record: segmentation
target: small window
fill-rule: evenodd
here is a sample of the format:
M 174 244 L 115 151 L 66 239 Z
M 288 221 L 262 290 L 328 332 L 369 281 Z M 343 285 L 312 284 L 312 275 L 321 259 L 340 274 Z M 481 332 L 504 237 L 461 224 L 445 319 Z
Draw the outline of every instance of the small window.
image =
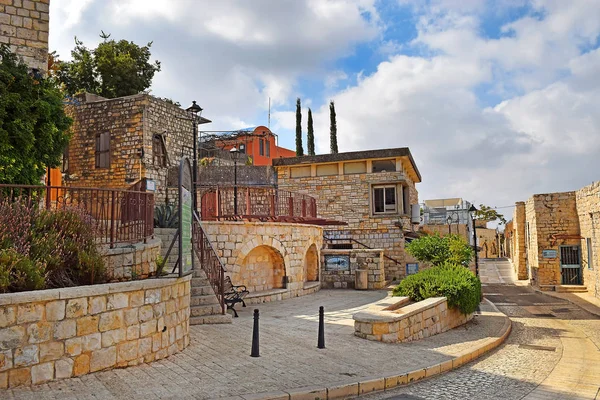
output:
M 396 172 L 396 165 L 395 160 L 376 160 L 372 161 L 372 172 L 374 173 L 385 172 Z
M 592 241 L 591 237 L 586 239 L 587 251 L 588 265 L 588 269 L 593 270 L 594 266 L 593 259 L 593 252 Z
M 350 162 L 344 163 L 344 174 L 348 175 L 349 174 L 357 174 L 366 173 L 366 162 L 362 161 L 364 162 Z
M 260 139 L 259 142 L 259 155 L 264 156 L 264 139 Z
M 310 177 L 311 175 L 311 167 L 309 166 L 305 166 L 303 167 L 297 167 L 291 168 L 291 178 L 295 178 Z
M 270 157 L 270 141 L 268 140 L 266 140 L 266 156 L 269 157 Z
M 95 168 L 110 168 L 110 132 L 105 132 L 96 135 Z
M 154 166 L 161 167 L 167 167 L 167 158 L 164 140 L 163 136 L 156 133 L 153 137 L 153 162 Z
M 319 176 L 327 176 L 338 175 L 339 171 L 338 166 L 338 164 L 326 164 L 322 165 L 317 165 L 316 170 L 316 175 Z
M 403 214 L 407 215 L 411 214 L 410 205 L 410 190 L 408 186 L 400 186 L 402 195 L 401 197 L 402 199 L 402 206 Z
M 246 154 L 246 148 L 245 144 L 239 144 L 239 145 L 238 149 L 240 154 Z
M 398 209 L 397 207 L 396 186 L 391 185 L 389 186 L 378 186 L 373 188 L 373 210 L 374 214 L 396 213 Z

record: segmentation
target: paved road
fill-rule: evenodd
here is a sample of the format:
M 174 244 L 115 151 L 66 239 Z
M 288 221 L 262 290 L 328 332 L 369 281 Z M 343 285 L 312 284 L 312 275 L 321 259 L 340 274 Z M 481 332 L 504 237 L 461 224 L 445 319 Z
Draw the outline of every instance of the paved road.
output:
M 525 286 L 515 286 L 511 265 L 508 261 L 484 260 L 480 272 L 485 296 L 497 305 L 499 309 L 510 317 L 513 323 L 513 330 L 506 343 L 493 353 L 464 367 L 441 376 L 399 389 L 369 396 L 369 399 L 411 400 L 430 399 L 496 399 L 500 400 L 523 399 L 529 400 L 548 399 L 600 399 L 600 319 L 568 302 L 537 293 Z

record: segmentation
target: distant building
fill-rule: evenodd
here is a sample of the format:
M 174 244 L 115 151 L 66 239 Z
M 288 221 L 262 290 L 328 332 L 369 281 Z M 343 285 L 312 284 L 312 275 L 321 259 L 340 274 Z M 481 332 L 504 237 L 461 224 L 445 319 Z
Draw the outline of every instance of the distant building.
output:
M 271 166 L 273 160 L 285 157 L 295 157 L 296 153 L 294 151 L 278 146 L 277 136 L 268 128 L 264 126 L 257 126 L 236 131 L 220 132 L 201 132 L 200 143 L 200 157 L 215 157 L 228 158 L 222 154 L 228 151 L 235 147 L 248 159 L 251 165 L 260 166 Z

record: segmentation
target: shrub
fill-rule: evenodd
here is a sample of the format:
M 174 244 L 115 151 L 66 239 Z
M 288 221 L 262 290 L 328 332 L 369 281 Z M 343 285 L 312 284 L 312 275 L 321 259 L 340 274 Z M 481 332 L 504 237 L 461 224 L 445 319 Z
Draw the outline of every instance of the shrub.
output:
M 179 212 L 174 205 L 170 204 L 162 204 L 155 207 L 154 226 L 156 228 L 177 228 L 179 223 Z
M 449 307 L 457 308 L 464 314 L 469 314 L 475 311 L 481 299 L 481 282 L 472 272 L 460 265 L 447 262 L 441 265 L 430 268 L 409 276 L 402 280 L 398 286 L 393 290 L 393 296 L 408 296 L 414 301 L 420 301 L 432 297 L 439 297 L 443 296 L 447 298 Z
M 45 286 L 45 271 L 42 262 L 31 260 L 30 258 L 19 253 L 13 249 L 0 250 L 0 292 L 14 292 L 43 289 Z
M 440 265 L 449 262 L 456 264 L 468 265 L 474 255 L 473 249 L 469 245 L 463 238 L 457 235 L 449 235 L 441 237 L 438 233 L 425 236 L 414 240 L 406 246 L 406 250 L 419 261 L 424 262 L 429 262 L 435 265 Z

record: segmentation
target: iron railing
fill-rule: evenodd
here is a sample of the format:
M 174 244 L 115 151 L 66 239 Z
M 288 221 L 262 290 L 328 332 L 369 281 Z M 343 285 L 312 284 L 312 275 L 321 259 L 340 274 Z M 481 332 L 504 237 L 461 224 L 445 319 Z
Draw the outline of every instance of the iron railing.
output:
M 194 219 L 192 227 L 192 235 L 193 249 L 200 262 L 200 266 L 205 273 L 216 295 L 221 307 L 222 314 L 225 314 L 224 291 L 224 278 L 225 270 L 223 265 L 211 242 L 206 234 L 196 213 L 194 213 Z
M 342 237 L 330 237 L 324 232 L 323 236 L 325 244 L 329 246 L 333 249 L 338 249 L 351 250 L 355 248 L 355 244 L 360 247 L 356 248 L 372 249 L 373 248 L 353 238 L 348 236 Z M 403 263 L 396 259 L 384 254 L 383 257 L 397 264 L 398 265 L 402 265 Z
M 251 186 L 237 186 L 237 195 L 235 186 L 217 186 L 215 187 L 203 187 L 199 190 L 201 198 L 201 220 L 208 220 L 246 218 L 271 219 L 317 219 L 317 200 L 310 196 L 269 187 Z
M 131 243 L 145 241 L 154 235 L 154 193 L 116 189 L 108 189 L 56 186 L 19 185 L 0 184 L 0 200 L 20 201 L 31 207 L 38 207 L 50 210 L 64 209 L 71 207 L 78 208 L 93 218 L 94 230 L 99 244 L 109 244 L 111 248 L 117 243 Z

